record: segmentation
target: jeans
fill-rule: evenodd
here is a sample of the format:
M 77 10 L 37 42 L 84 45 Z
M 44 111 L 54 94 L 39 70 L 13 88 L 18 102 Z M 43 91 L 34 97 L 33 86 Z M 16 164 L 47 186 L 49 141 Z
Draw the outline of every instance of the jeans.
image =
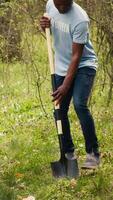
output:
M 87 154 L 88 153 L 92 153 L 92 151 L 95 155 L 99 156 L 98 147 L 98 140 L 97 140 L 95 128 L 94 121 L 91 114 L 89 109 L 88 108 L 87 104 L 93 84 L 96 73 L 97 72 L 93 69 L 86 67 L 78 69 L 71 87 L 68 92 L 67 94 L 62 101 L 60 107 L 61 111 L 61 115 L 63 131 L 63 135 L 62 140 L 63 146 L 65 153 L 70 152 L 74 152 L 74 148 L 75 149 L 70 130 L 70 125 L 68 117 L 68 112 L 71 99 L 73 98 L 74 109 L 75 109 L 77 115 L 80 122 L 85 141 L 85 146 Z M 59 87 L 63 82 L 65 78 L 66 77 L 60 76 L 56 74 L 55 76 L 56 80 L 57 87 Z

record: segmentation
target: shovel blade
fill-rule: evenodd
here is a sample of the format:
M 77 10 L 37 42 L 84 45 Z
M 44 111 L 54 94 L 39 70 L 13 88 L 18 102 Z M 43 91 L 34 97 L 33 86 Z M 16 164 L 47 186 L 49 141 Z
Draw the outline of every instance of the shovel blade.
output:
M 77 159 L 69 159 L 65 158 L 65 162 L 58 161 L 54 162 L 51 163 L 51 167 L 53 176 L 56 178 L 68 177 L 69 178 L 78 178 L 79 176 L 79 170 L 78 166 Z
M 52 173 L 55 178 L 59 178 L 66 177 L 67 176 L 66 172 L 66 168 L 65 163 L 59 162 L 61 161 L 55 161 L 57 162 L 52 162 L 51 165 Z
M 79 170 L 78 166 L 77 159 L 74 159 L 70 160 L 72 159 L 67 159 L 67 177 L 72 178 L 78 178 L 79 176 Z

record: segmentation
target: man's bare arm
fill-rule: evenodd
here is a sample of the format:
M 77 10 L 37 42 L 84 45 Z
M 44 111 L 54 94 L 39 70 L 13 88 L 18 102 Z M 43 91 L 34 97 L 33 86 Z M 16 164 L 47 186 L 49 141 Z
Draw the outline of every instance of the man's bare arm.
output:
M 67 74 L 64 81 L 63 85 L 65 85 L 69 87 L 70 87 L 72 83 L 74 78 L 79 64 L 83 51 L 84 46 L 83 44 L 73 43 L 72 48 L 72 54 L 73 52 L 71 62 L 69 68 L 67 72 Z
M 52 94 L 53 98 L 53 101 L 57 101 L 58 104 L 61 103 L 61 102 L 63 98 L 67 93 L 71 86 L 75 76 L 76 72 L 78 68 L 79 63 L 83 52 L 84 44 L 73 43 L 72 48 L 72 58 L 70 63 L 69 68 L 67 72 L 67 74 L 62 85 Z

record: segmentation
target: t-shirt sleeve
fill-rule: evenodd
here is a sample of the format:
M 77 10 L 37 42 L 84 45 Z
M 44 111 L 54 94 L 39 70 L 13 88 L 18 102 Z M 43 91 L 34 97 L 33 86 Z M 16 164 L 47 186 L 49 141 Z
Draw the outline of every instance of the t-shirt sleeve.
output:
M 89 38 L 89 22 L 83 22 L 79 23 L 74 29 L 73 34 L 72 38 L 73 36 L 73 42 L 82 44 L 86 44 L 88 42 Z

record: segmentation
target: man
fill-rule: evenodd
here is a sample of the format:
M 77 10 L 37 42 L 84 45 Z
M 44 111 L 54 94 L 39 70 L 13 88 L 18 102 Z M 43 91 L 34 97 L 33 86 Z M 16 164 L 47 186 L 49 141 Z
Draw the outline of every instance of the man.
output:
M 99 164 L 99 158 L 98 141 L 96 135 L 94 121 L 90 112 L 87 106 L 88 98 L 90 94 L 93 84 L 94 78 L 96 74 L 97 66 L 97 59 L 91 43 L 89 39 L 89 19 L 85 11 L 77 4 L 72 1 L 74 0 L 48 0 L 46 7 L 46 11 L 51 18 L 41 17 L 40 24 L 43 30 L 46 28 L 51 27 L 51 31 L 53 36 L 54 41 L 55 59 L 55 73 L 57 85 L 57 90 L 52 94 L 53 100 L 60 104 L 62 119 L 62 124 L 64 132 L 62 140 L 66 156 L 73 159 L 74 153 L 74 146 L 71 135 L 70 130 L 70 126 L 68 118 L 68 112 L 71 99 L 73 96 L 73 102 L 75 110 L 79 119 L 85 140 L 86 153 L 87 153 L 86 159 L 82 167 L 87 169 L 92 168 L 96 168 Z

